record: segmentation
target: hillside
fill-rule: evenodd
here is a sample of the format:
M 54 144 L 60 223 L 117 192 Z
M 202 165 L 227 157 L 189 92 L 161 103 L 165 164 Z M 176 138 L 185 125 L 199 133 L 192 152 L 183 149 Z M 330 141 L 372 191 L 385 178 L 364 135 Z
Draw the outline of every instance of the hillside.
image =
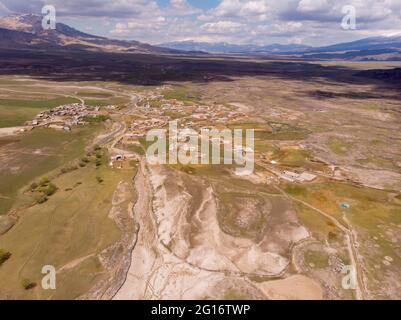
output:
M 84 33 L 69 26 L 61 23 L 57 23 L 56 30 L 43 30 L 41 23 L 41 16 L 30 14 L 25 15 L 11 15 L 4 17 L 0 17 L 0 48 L 15 49 L 49 49 L 49 48 L 96 51 L 117 52 L 150 53 L 175 53 L 175 50 L 161 48 L 135 41 L 128 41 L 114 40 Z

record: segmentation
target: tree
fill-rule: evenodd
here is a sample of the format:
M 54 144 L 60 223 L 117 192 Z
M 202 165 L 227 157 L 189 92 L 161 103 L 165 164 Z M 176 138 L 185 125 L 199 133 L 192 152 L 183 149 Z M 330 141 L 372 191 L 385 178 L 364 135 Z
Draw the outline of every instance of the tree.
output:
M 49 178 L 45 177 L 43 177 L 40 181 L 40 186 L 45 186 L 50 182 Z
M 56 193 L 57 189 L 58 189 L 56 185 L 52 183 L 50 183 L 44 191 L 45 195 L 47 196 L 51 196 Z
M 39 204 L 41 204 L 47 201 L 49 199 L 45 196 L 47 195 L 39 195 L 41 196 L 37 197 L 36 202 Z
M 26 278 L 25 277 L 22 281 L 22 286 L 23 286 L 25 290 L 29 290 L 35 288 L 37 284 L 34 282 Z
M 0 266 L 11 257 L 11 253 L 3 249 L 0 249 Z
M 33 182 L 30 186 L 30 190 L 33 191 L 37 188 L 38 188 L 38 184 L 35 182 Z

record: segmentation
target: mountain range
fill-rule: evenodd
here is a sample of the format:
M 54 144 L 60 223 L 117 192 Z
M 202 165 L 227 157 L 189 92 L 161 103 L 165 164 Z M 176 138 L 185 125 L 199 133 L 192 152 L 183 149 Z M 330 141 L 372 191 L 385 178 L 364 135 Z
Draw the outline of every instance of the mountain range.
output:
M 401 36 L 396 37 L 372 37 L 350 42 L 337 44 L 328 46 L 316 47 L 294 44 L 273 44 L 264 46 L 250 45 L 251 44 L 240 45 L 225 43 L 213 43 L 189 41 L 180 41 L 160 44 L 159 46 L 171 49 L 193 51 L 202 51 L 210 53 L 266 55 L 293 56 L 311 59 L 321 59 L 366 60 L 401 60 Z
M 189 51 L 202 51 L 212 53 L 241 54 L 270 53 L 291 52 L 295 52 L 309 49 L 312 47 L 301 45 L 293 44 L 285 45 L 279 44 L 275 44 L 260 46 L 250 44 L 240 45 L 221 42 L 215 43 L 201 42 L 197 42 L 190 40 L 186 41 L 181 41 L 165 43 L 160 44 L 159 46 L 168 48 L 173 49 Z
M 261 46 L 250 44 L 208 43 L 209 42 L 183 41 L 165 43 L 155 46 L 136 41 L 116 40 L 88 34 L 75 29 L 63 23 L 56 23 L 56 30 L 43 30 L 42 25 L 42 16 L 31 14 L 15 15 L 0 17 L 0 48 L 9 49 L 65 50 L 124 53 L 157 54 L 182 54 L 186 55 L 195 54 L 226 54 L 259 55 L 271 57 L 306 59 L 345 60 L 364 61 L 401 61 L 401 36 L 395 37 L 372 37 L 350 42 L 320 47 L 314 47 L 297 44 L 274 44 Z
M 15 49 L 55 49 L 78 50 L 115 52 L 155 53 L 161 54 L 166 53 L 176 53 L 176 50 L 157 47 L 136 41 L 129 41 L 115 40 L 88 34 L 77 30 L 63 23 L 56 23 L 56 30 L 44 30 L 42 27 L 42 16 L 31 14 L 18 15 L 14 14 L 0 18 L 0 48 Z

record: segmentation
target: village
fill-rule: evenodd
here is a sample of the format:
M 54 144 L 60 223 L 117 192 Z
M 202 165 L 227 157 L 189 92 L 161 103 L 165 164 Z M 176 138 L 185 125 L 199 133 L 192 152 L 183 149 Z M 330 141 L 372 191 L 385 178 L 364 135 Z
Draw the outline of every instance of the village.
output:
M 134 109 L 128 111 L 134 118 L 125 131 L 114 144 L 115 148 L 110 160 L 110 166 L 117 168 L 122 168 L 126 162 L 137 158 L 134 152 L 123 151 L 127 147 L 131 150 L 143 150 L 142 154 L 146 152 L 143 148 L 143 140 L 148 132 L 153 129 L 168 129 L 172 122 L 176 122 L 178 127 L 168 133 L 177 134 L 177 141 L 169 145 L 169 153 L 179 148 L 192 155 L 194 154 L 200 162 L 207 162 L 206 155 L 188 146 L 190 136 L 201 141 L 205 139 L 201 132 L 206 129 L 212 129 L 210 124 L 214 124 L 213 128 L 225 129 L 227 123 L 247 121 L 247 116 L 243 113 L 223 105 L 214 106 L 206 105 L 189 105 L 181 101 L 173 99 L 168 100 L 162 95 L 153 95 L 151 96 L 141 96 Z M 41 112 L 31 121 L 27 122 L 23 131 L 28 131 L 40 127 L 46 127 L 57 130 L 70 131 L 73 126 L 86 125 L 91 118 L 95 118 L 103 114 L 100 106 L 89 106 L 81 103 L 63 105 Z M 272 159 L 269 163 L 270 170 L 278 179 L 294 183 L 306 183 L 314 181 L 317 177 L 318 173 L 297 170 L 279 169 L 277 162 Z M 239 151 L 244 155 L 251 153 L 255 155 L 255 163 L 265 160 L 265 156 L 248 147 L 234 146 L 234 153 Z M 205 138 L 215 146 L 227 147 L 227 142 L 223 136 L 211 136 Z M 112 112 L 116 111 L 116 106 L 105 106 L 105 110 Z
M 225 128 L 227 123 L 234 122 L 245 122 L 248 120 L 246 115 L 242 112 L 234 111 L 229 107 L 221 105 L 216 106 L 200 105 L 189 105 L 177 100 L 165 100 L 162 95 L 154 95 L 149 97 L 143 98 L 136 108 L 135 112 L 131 113 L 136 118 L 128 125 L 128 130 L 119 140 L 117 145 L 123 148 L 126 146 L 133 146 L 137 149 L 143 148 L 140 140 L 145 138 L 147 132 L 153 129 L 164 129 L 169 131 L 169 136 L 173 135 L 177 135 L 177 139 L 173 144 L 170 140 L 167 154 L 179 149 L 190 154 L 201 163 L 206 162 L 205 155 L 197 148 L 189 146 L 188 141 L 191 139 L 204 140 L 205 138 L 202 134 L 203 130 L 211 128 L 211 124 L 214 124 L 213 129 L 217 127 L 221 130 Z M 313 181 L 318 177 L 318 173 L 310 172 L 303 170 L 291 170 L 279 167 L 277 161 L 271 160 L 269 163 L 271 172 L 279 179 L 285 181 L 295 183 L 308 183 Z M 234 153 L 239 151 L 244 155 L 254 153 L 256 163 L 264 159 L 264 155 L 257 152 L 251 147 L 234 146 Z M 223 148 L 230 142 L 225 140 L 223 136 L 216 137 L 211 135 L 206 139 L 214 145 L 219 145 Z M 115 165 L 125 159 L 127 156 L 122 153 L 115 155 L 110 163 Z M 171 123 L 176 121 L 177 127 L 171 128 Z
M 85 125 L 88 123 L 88 119 L 97 117 L 97 116 L 101 115 L 100 108 L 99 106 L 88 106 L 84 104 L 80 103 L 76 103 L 72 104 L 68 104 L 59 106 L 55 108 L 44 111 L 38 114 L 33 120 L 28 122 L 27 126 L 32 128 L 39 127 L 48 127 L 53 129 L 60 130 L 70 131 L 73 126 L 81 125 Z

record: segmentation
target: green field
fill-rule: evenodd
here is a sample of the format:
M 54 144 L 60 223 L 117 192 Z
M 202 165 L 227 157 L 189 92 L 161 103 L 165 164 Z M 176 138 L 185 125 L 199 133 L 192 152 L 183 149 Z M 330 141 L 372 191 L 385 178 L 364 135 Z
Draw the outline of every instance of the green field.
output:
M 400 274 L 401 259 L 398 254 L 399 246 L 392 235 L 397 233 L 401 224 L 401 205 L 396 199 L 392 199 L 389 192 L 364 187 L 360 187 L 338 182 L 326 181 L 322 183 L 315 183 L 302 186 L 287 184 L 283 189 L 289 194 L 325 212 L 344 224 L 343 216 L 350 222 L 352 228 L 358 232 L 358 241 L 360 245 L 359 251 L 364 258 L 367 274 L 370 279 L 375 279 L 375 281 L 370 283 L 370 289 L 376 290 L 380 293 L 380 287 L 373 284 L 378 280 L 387 282 L 386 273 L 391 273 L 400 278 Z M 381 264 L 385 256 L 390 256 L 393 260 L 390 266 L 386 266 L 386 271 L 378 274 L 376 266 Z M 302 220 L 306 221 L 309 227 L 312 222 L 311 210 L 304 209 L 298 210 Z M 344 202 L 349 203 L 350 209 L 341 209 L 340 204 Z M 321 230 L 327 229 L 324 233 L 328 232 L 328 225 Z
M 104 106 L 113 105 L 122 106 L 128 103 L 129 101 L 129 99 L 121 97 L 112 97 L 114 98 L 102 99 L 96 99 L 90 98 L 88 99 L 84 98 L 85 102 L 87 105 L 96 106 Z
M 110 169 L 105 166 L 96 169 L 92 165 L 63 175 L 51 181 L 58 187 L 58 191 L 45 203 L 36 205 L 24 211 L 18 223 L 8 232 L 0 238 L 0 248 L 6 248 L 12 255 L 3 265 L 0 269 L 0 297 L 4 297 L 24 299 L 73 299 L 84 293 L 93 286 L 95 282 L 105 277 L 105 271 L 96 255 L 119 239 L 120 232 L 116 225 L 108 216 L 111 205 L 112 196 L 119 182 L 123 180 L 128 181 L 134 172 L 117 171 Z M 40 283 L 43 276 L 41 270 L 44 265 L 53 265 L 57 270 L 57 290 L 42 290 Z M 23 278 L 35 283 L 36 287 L 30 290 L 25 290 L 22 285 Z M 101 177 L 103 182 L 99 183 L 97 177 Z
M 57 98 L 46 100 L 28 100 L 6 99 L 0 99 L 0 105 L 19 108 L 20 107 L 31 108 L 48 109 L 56 107 L 60 105 L 79 102 L 79 100 L 72 98 L 67 97 L 63 97 L 61 98 Z
M 324 171 L 326 167 L 324 163 L 318 162 L 313 160 L 313 156 L 311 151 L 307 150 L 288 148 L 284 148 L 274 154 L 275 159 L 282 165 L 292 167 L 298 167 L 313 170 L 317 170 Z
M 253 239 L 257 239 L 262 234 L 267 225 L 269 210 L 269 206 L 266 207 L 266 200 L 258 194 L 252 194 L 228 192 L 219 194 L 220 205 L 220 209 L 217 216 L 220 228 L 225 232 L 236 237 L 243 237 Z M 244 214 L 247 218 L 247 223 L 245 224 L 240 223 L 241 217 Z
M 71 103 L 76 103 L 80 101 L 73 98 L 64 97 L 62 98 L 57 98 L 46 100 L 30 100 L 8 99 L 0 99 L 0 128 L 17 126 L 24 125 L 25 122 L 31 120 L 39 113 L 44 110 L 50 109 L 56 107 L 60 105 Z
M 305 253 L 304 258 L 305 256 L 305 262 L 310 265 L 311 265 L 316 268 L 324 268 L 328 267 L 328 257 L 327 253 L 321 251 L 309 250 Z
M 77 95 L 83 97 L 100 98 L 109 98 L 113 96 L 111 93 L 101 92 L 83 91 L 82 92 L 78 92 Z
M 335 138 L 331 138 L 328 143 L 328 145 L 331 151 L 337 155 L 342 156 L 346 155 L 352 146 L 351 144 L 347 143 L 342 140 Z
M 163 93 L 165 99 L 170 100 L 168 99 L 173 99 L 187 103 L 191 104 L 192 103 L 199 102 L 201 98 L 201 93 L 197 90 L 182 86 L 175 86 L 174 89 L 169 89 L 164 92 Z
M 51 129 L 37 129 L 20 136 L 9 138 L 0 138 L 0 152 L 8 154 L 10 158 L 8 162 L 1 165 L 0 169 L 0 196 L 0 215 L 6 213 L 12 206 L 18 195 L 19 190 L 28 184 L 34 179 L 80 156 L 84 151 L 86 145 L 91 139 L 100 127 L 100 125 L 92 125 L 87 127 L 76 128 L 71 132 L 56 131 Z

